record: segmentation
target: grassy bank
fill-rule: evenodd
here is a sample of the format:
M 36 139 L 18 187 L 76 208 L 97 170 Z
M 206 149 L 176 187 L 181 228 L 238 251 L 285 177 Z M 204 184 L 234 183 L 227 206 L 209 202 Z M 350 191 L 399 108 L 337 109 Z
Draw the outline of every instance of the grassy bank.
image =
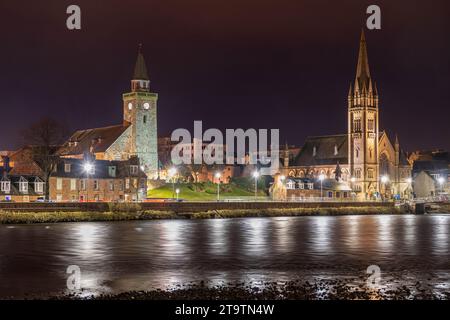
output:
M 209 182 L 203 183 L 185 183 L 175 184 L 175 188 L 180 190 L 179 197 L 180 199 L 184 199 L 190 201 L 215 201 L 217 198 L 217 185 Z M 220 195 L 221 199 L 232 198 L 239 198 L 254 197 L 254 191 L 247 186 L 234 183 L 224 184 L 220 185 Z M 155 189 L 149 190 L 147 196 L 150 198 L 173 198 L 175 197 L 172 184 L 167 184 Z M 266 196 L 265 192 L 261 190 L 258 191 L 258 196 L 262 197 Z
M 171 211 L 153 211 L 147 210 L 143 211 L 136 208 L 126 206 L 122 207 L 114 207 L 110 212 L 14 212 L 4 211 L 0 212 L 0 224 L 21 224 L 44 223 L 69 222 L 110 221 L 118 221 L 141 220 L 190 218 L 191 219 L 229 218 L 250 217 L 265 217 L 288 216 L 336 215 L 393 214 L 401 213 L 400 210 L 390 207 L 352 207 L 306 208 L 262 209 L 213 210 L 201 212 L 177 214 Z

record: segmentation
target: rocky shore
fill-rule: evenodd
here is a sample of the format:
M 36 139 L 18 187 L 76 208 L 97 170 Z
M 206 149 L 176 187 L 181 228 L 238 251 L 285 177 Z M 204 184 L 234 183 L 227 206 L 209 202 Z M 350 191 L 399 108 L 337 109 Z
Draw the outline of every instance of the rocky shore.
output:
M 234 285 L 208 287 L 203 283 L 175 288 L 171 290 L 132 291 L 115 294 L 85 295 L 81 293 L 67 294 L 52 297 L 49 299 L 64 300 L 68 299 L 95 300 L 407 300 L 416 299 L 421 300 L 450 299 L 450 291 L 437 293 L 426 284 L 418 282 L 411 285 L 400 285 L 395 288 L 386 288 L 378 289 L 370 288 L 364 283 L 357 285 L 350 285 L 346 280 L 323 280 L 311 282 L 296 280 L 279 283 L 265 283 L 263 288 L 242 283 Z

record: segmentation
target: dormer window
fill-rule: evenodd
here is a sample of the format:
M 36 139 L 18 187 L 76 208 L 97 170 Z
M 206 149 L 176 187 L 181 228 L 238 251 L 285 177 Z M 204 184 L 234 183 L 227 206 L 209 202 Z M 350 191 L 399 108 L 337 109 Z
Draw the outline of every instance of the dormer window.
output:
M 334 147 L 334 155 L 337 156 L 338 154 L 338 148 L 336 144 Z
M 313 149 L 313 157 L 315 157 L 317 152 L 316 153 L 317 149 L 316 151 L 316 146 L 314 146 Z
M 65 163 L 64 166 L 64 172 L 67 173 L 71 172 L 71 164 L 67 163 Z
M 0 191 L 7 193 L 9 193 L 11 189 L 11 185 L 10 181 L 6 180 L 0 182 Z
M 24 193 L 28 193 L 28 182 L 25 178 L 21 177 L 19 181 L 19 192 Z
M 138 173 L 138 166 L 136 165 L 130 165 L 130 174 L 135 175 Z
M 108 173 L 110 177 L 116 177 L 116 166 L 109 166 L 108 169 Z
M 44 191 L 44 182 L 38 178 L 36 178 L 34 184 L 35 184 L 35 188 L 34 188 L 36 193 L 41 193 L 41 195 Z

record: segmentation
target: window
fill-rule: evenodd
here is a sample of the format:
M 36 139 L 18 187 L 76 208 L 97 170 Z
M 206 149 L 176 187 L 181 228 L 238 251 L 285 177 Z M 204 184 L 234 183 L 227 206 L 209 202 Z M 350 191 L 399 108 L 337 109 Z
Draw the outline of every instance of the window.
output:
M 131 165 L 130 168 L 130 174 L 134 175 L 138 173 L 138 166 L 136 165 Z
M 62 190 L 62 178 L 57 178 L 56 181 L 56 189 L 58 190 Z
M 57 202 L 61 202 L 62 200 L 62 195 L 61 194 L 57 194 L 56 200 Z
M 36 181 L 38 182 L 35 182 L 35 192 L 38 193 L 43 193 L 44 189 L 44 182 L 40 181 Z
M 137 189 L 138 187 L 138 179 L 134 178 L 136 179 L 133 179 L 133 188 Z
M 125 189 L 129 189 L 130 187 L 130 180 L 128 177 L 125 181 Z
M 360 169 L 356 169 L 355 172 L 355 177 L 358 179 L 362 178 L 361 177 L 361 170 Z
M 115 181 L 111 180 L 109 182 L 109 191 L 114 191 L 114 182 Z
M 71 164 L 67 163 L 65 163 L 64 166 L 64 172 L 68 173 L 71 172 Z
M 354 132 L 358 132 L 361 131 L 361 119 L 359 118 L 355 118 L 353 121 L 353 130 Z
M 99 190 L 99 181 L 97 180 L 92 181 L 94 182 L 94 190 Z
M 9 193 L 10 191 L 10 181 L 1 181 L 0 186 L 1 191 L 4 192 Z
M 143 123 L 145 124 L 147 121 L 147 117 L 145 114 L 143 117 Z
M 304 189 L 304 183 L 300 182 L 298 184 L 298 188 L 302 190 Z
M 86 181 L 85 179 L 81 179 L 80 182 L 80 190 L 86 190 Z
M 313 183 L 308 183 L 308 187 L 311 191 L 313 188 Z
M 124 190 L 123 182 L 121 179 L 119 182 L 119 190 L 122 191 Z
M 374 173 L 373 169 L 368 169 L 368 179 L 373 179 Z
M 116 166 L 109 166 L 108 168 L 108 172 L 110 177 L 116 177 Z
M 70 182 L 70 190 L 72 191 L 76 190 L 76 179 L 71 179 Z
M 369 119 L 368 122 L 368 131 L 369 131 L 373 132 L 374 130 L 374 121 L 373 119 Z
M 334 192 L 330 191 L 328 193 L 328 198 L 333 198 L 333 193 Z
M 23 178 L 21 176 L 21 180 L 19 182 L 19 191 L 22 193 L 27 193 L 28 191 L 28 181 L 27 181 Z

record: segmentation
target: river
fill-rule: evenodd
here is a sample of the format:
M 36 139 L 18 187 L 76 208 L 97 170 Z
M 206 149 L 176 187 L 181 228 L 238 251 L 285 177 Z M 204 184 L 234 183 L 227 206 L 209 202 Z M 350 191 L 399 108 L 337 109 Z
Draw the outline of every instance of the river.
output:
M 296 279 L 327 279 L 351 277 L 366 277 L 366 269 L 371 265 L 378 265 L 381 271 L 381 284 L 386 287 L 421 281 L 438 291 L 449 291 L 450 267 L 450 215 L 417 215 L 326 216 L 194 220 L 160 220 L 148 221 L 72 223 L 22 225 L 0 225 L 0 298 L 36 295 L 44 296 L 67 292 L 68 266 L 78 266 L 83 295 L 103 293 L 117 293 L 131 290 L 172 289 L 182 285 L 203 281 L 208 285 L 228 285 L 234 283 L 246 283 L 262 287 L 264 283 Z

